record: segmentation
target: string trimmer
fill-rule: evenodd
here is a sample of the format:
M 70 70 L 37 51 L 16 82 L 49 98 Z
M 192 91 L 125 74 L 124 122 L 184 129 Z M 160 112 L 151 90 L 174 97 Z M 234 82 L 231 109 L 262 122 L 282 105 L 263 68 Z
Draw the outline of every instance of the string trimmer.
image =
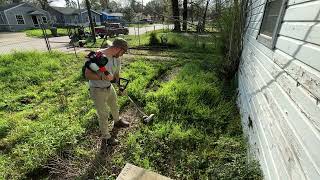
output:
M 153 119 L 154 115 L 154 114 L 147 115 L 147 114 L 142 111 L 139 107 L 128 94 L 126 94 L 131 103 L 135 106 L 135 107 L 143 116 L 143 121 L 144 123 L 148 123 Z M 119 90 L 121 93 L 126 89 L 129 82 L 129 80 L 124 78 L 119 78 Z

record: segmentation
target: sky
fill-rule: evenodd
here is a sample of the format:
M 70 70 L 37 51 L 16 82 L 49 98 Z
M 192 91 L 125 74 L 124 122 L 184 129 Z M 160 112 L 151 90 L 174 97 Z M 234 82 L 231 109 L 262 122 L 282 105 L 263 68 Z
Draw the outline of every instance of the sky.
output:
M 55 1 L 50 4 L 50 5 L 54 6 L 63 7 L 65 6 L 65 0 L 52 0 Z M 148 2 L 152 0 L 143 0 L 143 2 L 144 5 Z M 122 1 L 120 0 L 114 0 L 118 3 Z M 142 3 L 142 0 L 136 0 L 141 3 Z M 80 4 L 82 4 L 80 3 L 84 0 L 79 0 Z

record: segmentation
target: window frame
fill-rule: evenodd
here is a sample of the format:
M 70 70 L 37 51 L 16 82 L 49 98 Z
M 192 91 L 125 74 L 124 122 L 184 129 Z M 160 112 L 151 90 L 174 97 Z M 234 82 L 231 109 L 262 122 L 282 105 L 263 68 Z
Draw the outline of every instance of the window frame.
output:
M 25 25 L 26 24 L 25 21 L 23 14 L 15 14 L 15 18 L 17 23 L 17 25 Z M 19 24 L 17 17 L 17 16 L 21 16 L 23 21 L 23 24 Z
M 263 14 L 264 12 L 259 29 L 259 32 L 257 37 L 257 41 L 259 42 L 270 49 L 274 49 L 277 40 L 277 36 L 280 30 L 281 25 L 283 21 L 283 18 L 285 14 L 285 10 L 287 9 L 288 5 L 288 0 L 283 0 L 281 6 L 280 10 L 279 15 L 276 22 L 275 27 L 274 27 L 272 36 L 264 35 L 266 34 L 261 34 L 261 30 L 264 18 L 266 15 L 267 3 L 270 1 L 277 1 L 275 0 L 266 0 L 264 9 Z
M 48 22 L 48 18 L 45 16 L 41 16 L 41 19 L 43 24 L 47 24 Z M 45 21 L 44 23 L 44 19 L 45 17 Z

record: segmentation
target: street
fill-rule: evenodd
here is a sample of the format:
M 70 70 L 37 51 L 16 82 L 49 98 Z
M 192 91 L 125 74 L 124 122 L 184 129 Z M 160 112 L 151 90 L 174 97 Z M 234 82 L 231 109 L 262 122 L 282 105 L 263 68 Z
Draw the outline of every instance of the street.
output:
M 31 50 L 47 51 L 47 48 L 44 39 L 40 38 L 27 37 L 25 33 L 26 32 L 0 32 L 0 54 L 6 54 L 10 53 L 14 51 L 33 51 Z M 51 49 L 62 51 L 66 52 L 73 51 L 73 48 L 70 48 L 68 44 L 70 40 L 67 36 L 64 36 L 60 37 L 55 37 L 49 38 Z M 162 29 L 172 28 L 172 25 L 152 24 L 152 25 L 140 28 L 139 29 L 134 27 L 129 27 L 129 35 L 138 35 L 139 31 L 139 34 L 143 34 L 147 32 L 155 30 Z M 82 48 L 76 48 L 79 49 L 84 49 Z

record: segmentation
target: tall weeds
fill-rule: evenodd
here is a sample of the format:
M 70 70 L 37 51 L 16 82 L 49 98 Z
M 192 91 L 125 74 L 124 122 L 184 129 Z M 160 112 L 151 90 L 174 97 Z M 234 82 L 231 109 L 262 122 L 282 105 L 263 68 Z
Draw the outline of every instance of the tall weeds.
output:
M 245 22 L 247 14 L 247 10 L 251 1 L 252 0 L 230 0 L 230 3 L 225 4 L 225 1 L 219 5 L 217 9 L 219 16 L 217 23 L 220 34 L 221 34 L 220 39 L 220 49 L 225 59 L 222 62 L 222 67 L 220 72 L 225 79 L 228 80 L 232 79 L 234 77 L 238 70 L 240 59 L 241 54 L 243 46 L 243 40 L 246 27 L 246 23 Z

